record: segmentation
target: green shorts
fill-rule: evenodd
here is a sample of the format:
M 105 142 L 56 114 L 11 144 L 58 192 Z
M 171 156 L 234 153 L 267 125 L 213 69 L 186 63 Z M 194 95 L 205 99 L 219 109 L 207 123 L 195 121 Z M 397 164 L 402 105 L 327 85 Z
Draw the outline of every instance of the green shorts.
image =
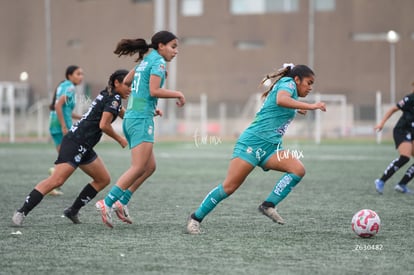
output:
M 51 134 L 52 139 L 56 147 L 60 146 L 62 142 L 63 137 L 63 133 L 55 133 Z
M 271 156 L 277 153 L 277 151 L 283 150 L 281 141 L 278 143 L 272 143 L 247 132 L 243 132 L 236 143 L 233 152 L 232 158 L 239 158 L 249 163 L 253 166 L 258 166 L 267 171 L 267 169 L 263 168 Z
M 123 123 L 123 128 L 124 134 L 128 142 L 130 150 L 131 149 L 140 144 L 144 142 L 154 143 L 154 123 L 153 118 L 124 118 Z

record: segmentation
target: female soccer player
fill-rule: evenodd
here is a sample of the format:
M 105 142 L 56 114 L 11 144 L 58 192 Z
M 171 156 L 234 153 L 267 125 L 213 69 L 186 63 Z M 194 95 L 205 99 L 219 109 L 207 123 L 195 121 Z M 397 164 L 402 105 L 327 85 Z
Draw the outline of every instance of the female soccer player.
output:
M 99 94 L 92 103 L 88 111 L 82 116 L 81 120 L 74 124 L 68 132 L 63 138 L 58 157 L 55 163 L 55 171 L 46 179 L 37 184 L 31 192 L 26 198 L 22 207 L 16 211 L 12 219 L 13 223 L 18 226 L 22 225 L 24 219 L 30 211 L 40 203 L 44 196 L 54 188 L 63 185 L 70 176 L 78 167 L 92 178 L 92 182 L 86 185 L 74 202 L 72 206 L 64 210 L 64 215 L 74 223 L 80 223 L 78 216 L 79 209 L 95 197 L 98 192 L 107 186 L 110 182 L 110 176 L 101 158 L 99 158 L 93 148 L 99 141 L 103 132 L 115 140 L 124 148 L 127 144 L 126 139 L 116 133 L 111 124 L 118 116 L 123 117 L 124 110 L 121 104 L 121 99 L 129 96 L 131 88 L 123 83 L 124 77 L 128 74 L 128 70 L 117 70 L 110 77 L 108 83 L 108 87 Z
M 399 157 L 395 159 L 389 164 L 380 178 L 375 180 L 376 191 L 380 194 L 383 194 L 385 182 L 397 171 L 409 161 L 411 156 L 414 156 L 414 141 L 413 137 L 414 133 L 414 88 L 412 92 L 412 93 L 406 96 L 394 106 L 393 106 L 387 111 L 379 124 L 375 126 L 375 130 L 380 131 L 382 130 L 386 122 L 393 114 L 401 109 L 402 113 L 393 130 L 393 135 L 395 146 L 399 153 Z M 407 184 L 414 176 L 414 164 L 407 169 L 405 174 L 398 184 L 393 188 L 397 191 L 402 193 L 411 194 L 411 190 L 407 188 Z M 414 82 L 411 84 L 414 86 Z
M 131 150 L 131 166 L 118 180 L 104 199 L 97 202 L 96 207 L 101 212 L 103 223 L 111 228 L 113 227 L 111 214 L 112 206 L 116 203 L 114 208 L 117 215 L 121 220 L 128 223 L 132 223 L 126 206 L 135 190 L 155 171 L 155 158 L 153 153 L 154 133 L 154 123 L 153 116 L 163 114 L 156 109 L 158 98 L 176 98 L 178 107 L 182 107 L 185 103 L 185 99 L 182 92 L 162 88 L 166 75 L 166 62 L 170 62 L 178 53 L 178 42 L 177 38 L 173 33 L 166 31 L 161 31 L 154 34 L 151 39 L 151 44 L 147 44 L 145 40 L 141 38 L 135 39 L 124 39 L 119 42 L 114 52 L 117 56 L 139 54 L 137 61 L 139 63 L 129 72 L 124 81 L 127 85 L 132 85 L 132 89 L 123 123 L 124 132 Z M 151 47 L 150 53 L 144 57 Z
M 62 81 L 55 90 L 52 102 L 49 107 L 50 111 L 49 126 L 49 131 L 54 142 L 57 152 L 59 152 L 63 137 L 68 131 L 72 125 L 72 118 L 77 119 L 81 119 L 80 115 L 73 113 L 76 103 L 75 86 L 80 84 L 83 79 L 83 70 L 78 66 L 72 65 L 67 67 L 65 75 L 66 80 Z M 63 193 L 58 189 L 54 189 L 48 194 L 53 195 L 62 195 Z M 50 175 L 54 171 L 52 167 L 49 171 Z
M 188 220 L 186 229 L 189 234 L 201 234 L 200 223 L 221 201 L 229 196 L 239 188 L 246 178 L 256 166 L 260 166 L 264 171 L 271 170 L 286 172 L 278 181 L 269 195 L 259 207 L 260 212 L 279 224 L 285 223 L 274 207 L 279 204 L 299 182 L 305 174 L 305 169 L 300 160 L 282 148 L 282 138 L 288 126 L 295 116 L 297 110 L 303 114 L 308 110 L 314 110 L 319 109 L 326 112 L 325 102 L 311 103 L 299 102 L 297 97 L 306 97 L 311 91 L 314 80 L 314 73 L 309 67 L 302 65 L 285 64 L 284 68 L 275 73 L 266 76 L 262 83 L 272 83 L 269 89 L 263 94 L 264 102 L 250 126 L 241 134 L 235 146 L 226 177 L 222 183 L 208 193 L 197 210 L 191 214 Z M 271 78 L 277 78 L 275 82 L 271 82 Z

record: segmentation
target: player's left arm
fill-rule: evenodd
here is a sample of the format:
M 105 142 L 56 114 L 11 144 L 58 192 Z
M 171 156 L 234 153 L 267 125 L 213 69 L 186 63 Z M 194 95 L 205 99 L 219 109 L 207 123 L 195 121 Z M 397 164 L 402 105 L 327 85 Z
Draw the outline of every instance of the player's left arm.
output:
M 277 94 L 276 102 L 279 106 L 287 108 L 303 110 L 314 110 L 319 109 L 323 111 L 326 111 L 326 104 L 323 102 L 310 103 L 304 102 L 299 101 L 292 98 L 290 93 L 289 92 L 284 90 L 280 90 Z
M 118 134 L 114 129 L 112 126 L 112 121 L 114 117 L 114 114 L 110 112 L 104 111 L 102 114 L 101 120 L 100 121 L 99 126 L 103 133 L 107 134 L 109 136 L 118 142 L 121 146 L 123 149 L 128 144 L 126 139 Z

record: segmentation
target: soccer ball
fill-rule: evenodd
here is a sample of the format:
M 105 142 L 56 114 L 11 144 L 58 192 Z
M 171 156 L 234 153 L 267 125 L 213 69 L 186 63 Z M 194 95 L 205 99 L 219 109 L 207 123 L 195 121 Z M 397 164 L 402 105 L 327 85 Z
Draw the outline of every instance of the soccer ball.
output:
M 368 209 L 362 209 L 355 214 L 352 219 L 352 230 L 359 236 L 364 238 L 368 238 L 373 236 L 377 234 L 380 228 L 381 221 L 378 215 L 375 211 Z

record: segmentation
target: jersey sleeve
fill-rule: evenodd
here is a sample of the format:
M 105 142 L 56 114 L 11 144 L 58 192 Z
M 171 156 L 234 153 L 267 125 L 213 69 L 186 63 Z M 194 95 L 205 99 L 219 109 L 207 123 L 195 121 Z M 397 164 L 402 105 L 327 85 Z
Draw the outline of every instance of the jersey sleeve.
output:
M 121 98 L 119 94 L 114 94 L 116 95 L 108 96 L 104 102 L 104 107 L 103 111 L 105 112 L 109 112 L 113 114 L 115 119 L 118 115 L 121 107 Z
M 282 91 L 280 90 L 286 91 L 293 97 L 295 95 L 296 91 L 296 87 L 294 82 L 292 81 L 294 80 L 287 80 L 289 81 L 284 81 L 277 85 L 277 91 Z
M 405 96 L 404 98 L 397 103 L 397 107 L 403 111 L 407 111 L 413 108 L 414 106 L 414 97 L 412 96 Z
M 65 89 L 64 90 L 62 94 L 62 96 L 66 96 L 67 100 L 66 99 L 67 103 L 75 103 L 75 87 L 72 85 L 69 86 Z
M 166 65 L 165 61 L 161 58 L 158 58 L 153 64 L 151 68 L 151 70 L 150 74 L 152 75 L 156 75 L 162 78 L 164 78 L 166 70 Z

